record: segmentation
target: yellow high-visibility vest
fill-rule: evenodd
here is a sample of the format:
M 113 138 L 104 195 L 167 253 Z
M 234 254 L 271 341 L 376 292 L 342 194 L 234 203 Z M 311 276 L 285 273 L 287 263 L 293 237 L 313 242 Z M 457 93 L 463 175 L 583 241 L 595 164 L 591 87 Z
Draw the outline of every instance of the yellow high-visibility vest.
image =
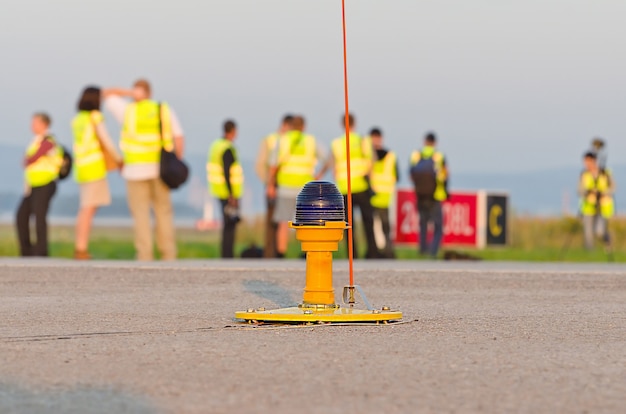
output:
M 25 168 L 25 180 L 30 187 L 42 187 L 54 181 L 58 178 L 60 169 L 63 163 L 63 151 L 61 147 L 55 143 L 55 147 L 47 153 L 40 157 L 36 161 Z M 45 137 L 40 137 L 30 144 L 26 151 L 26 156 L 30 157 L 36 153 Z M 50 136 L 48 139 L 52 139 Z
M 351 188 L 353 193 L 367 192 L 368 186 L 367 178 L 372 164 L 372 150 L 371 145 L 368 140 L 363 139 L 358 133 L 350 132 L 350 144 Z M 332 150 L 334 158 L 335 178 L 336 185 L 342 194 L 346 196 L 348 187 L 347 172 L 346 136 L 345 135 L 336 139 L 332 143 Z
M 91 182 L 100 180 L 106 177 L 107 173 L 104 157 L 100 143 L 96 133 L 96 126 L 103 121 L 103 117 L 100 111 L 80 111 L 75 117 L 72 122 L 72 129 L 74 137 L 73 151 L 74 159 L 74 175 L 76 182 L 81 183 Z
M 291 131 L 280 138 L 278 150 L 278 164 L 277 183 L 279 187 L 300 188 L 310 181 L 314 180 L 314 172 L 317 161 L 316 154 L 316 142 L 313 136 L 297 131 Z
M 210 148 L 207 165 L 207 180 L 209 184 L 210 193 L 215 197 L 219 199 L 228 199 L 230 195 L 224 173 L 223 155 L 229 148 L 232 152 L 234 157 L 234 162 L 231 166 L 229 171 L 232 194 L 233 198 L 238 198 L 242 197 L 244 180 L 243 170 L 239 162 L 236 151 L 231 141 L 221 138 L 214 142 Z
M 126 110 L 122 131 L 120 145 L 126 165 L 149 163 L 158 163 L 160 159 L 161 147 L 171 152 L 174 147 L 169 106 L 165 103 L 161 103 L 161 111 L 159 123 L 159 103 L 151 100 L 144 100 L 129 104 Z
M 393 195 L 394 194 L 397 180 L 396 167 L 397 158 L 394 152 L 389 151 L 382 160 L 377 160 L 373 166 L 371 176 L 371 182 L 372 188 L 375 193 L 371 199 L 372 206 L 378 208 L 387 208 L 390 206 Z
M 606 170 L 601 172 L 596 179 L 590 171 L 584 171 L 581 175 L 581 187 L 588 191 L 592 191 L 600 193 L 600 198 L 598 199 L 595 194 L 590 194 L 582 198 L 581 203 L 581 213 L 586 216 L 593 216 L 598 214 L 598 205 L 600 208 L 599 214 L 606 218 L 611 218 L 614 214 L 614 201 L 612 196 L 603 194 L 605 192 L 611 187 L 610 183 L 612 179 L 610 171 Z
M 435 165 L 436 179 L 436 188 L 433 196 L 435 200 L 442 201 L 446 200 L 448 195 L 446 190 L 447 170 L 445 163 L 445 156 L 440 152 L 435 150 L 435 148 L 431 146 L 425 146 L 422 150 L 413 152 L 410 159 L 410 163 L 411 167 L 417 164 L 422 157 L 428 158 L 432 158 Z

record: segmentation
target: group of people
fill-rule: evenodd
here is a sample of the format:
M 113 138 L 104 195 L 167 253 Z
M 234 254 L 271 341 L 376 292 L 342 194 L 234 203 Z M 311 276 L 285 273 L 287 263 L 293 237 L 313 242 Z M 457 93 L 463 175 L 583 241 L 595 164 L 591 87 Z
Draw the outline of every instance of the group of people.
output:
M 80 188 L 80 205 L 76 220 L 74 257 L 79 260 L 90 259 L 89 240 L 93 219 L 98 209 L 112 203 L 107 177 L 109 172 L 119 170 L 126 183 L 128 207 L 133 220 L 134 243 L 137 260 L 147 261 L 155 259 L 151 215 L 155 218 L 156 248 L 162 260 L 174 260 L 177 256 L 173 209 L 169 189 L 160 177 L 161 151 L 174 152 L 179 159 L 183 157 L 184 134 L 174 110 L 166 103 L 152 100 L 149 81 L 140 78 L 131 89 L 86 87 L 78 100 L 76 117 L 71 121 L 73 137 L 73 158 L 49 131 L 52 119 L 44 112 L 33 114 L 31 128 L 34 136 L 24 155 L 25 191 L 17 211 L 16 224 L 21 256 L 48 256 L 47 213 L 59 179 L 65 178 L 71 161 L 73 175 Z M 277 130 L 262 139 L 256 162 L 256 173 L 266 188 L 266 206 L 264 257 L 281 258 L 287 254 L 289 235 L 288 222 L 293 219 L 298 193 L 307 182 L 324 177 L 330 171 L 347 207 L 348 187 L 351 187 L 351 206 L 359 209 L 366 243 L 365 258 L 394 258 L 389 212 L 399 177 L 397 154 L 385 147 L 381 128 L 372 128 L 367 136 L 357 133 L 355 115 L 348 114 L 340 118 L 344 133 L 332 141 L 329 153 L 307 129 L 303 115 L 284 115 Z M 437 139 L 433 132 L 425 135 L 423 146 L 411 154 L 409 174 L 415 186 L 420 233 L 419 250 L 421 254 L 436 257 L 443 237 L 443 203 L 448 197 L 449 172 L 445 156 L 436 149 Z M 211 144 L 206 168 L 209 191 L 220 202 L 223 216 L 221 257 L 234 258 L 235 230 L 240 219 L 239 202 L 244 192 L 244 174 L 234 142 L 237 136 L 237 125 L 232 119 L 223 124 L 223 135 Z M 584 168 L 579 181 L 585 246 L 592 249 L 594 236 L 602 237 L 607 249 L 611 247 L 607 220 L 614 215 L 614 180 L 606 165 L 603 141 L 597 139 L 584 157 Z M 121 124 L 119 150 L 105 127 L 102 106 Z M 30 221 L 35 216 L 35 241 L 31 240 Z M 353 241 L 353 255 L 358 258 L 356 237 Z M 349 181 L 347 166 L 349 158 L 351 170 Z M 349 135 L 349 154 L 345 141 Z
M 612 249 L 609 228 L 609 220 L 615 213 L 614 199 L 615 183 L 612 173 L 606 166 L 607 156 L 605 150 L 605 141 L 596 137 L 592 142 L 591 148 L 583 155 L 583 170 L 579 178 L 578 193 L 580 200 L 580 214 L 582 218 L 585 249 L 589 250 L 593 248 L 595 236 L 603 241 L 606 252 L 611 253 Z
M 263 254 L 265 258 L 283 258 L 287 253 L 289 237 L 288 222 L 294 218 L 297 196 L 306 182 L 323 178 L 328 171 L 332 171 L 334 181 L 344 198 L 344 206 L 348 206 L 348 187 L 351 186 L 351 207 L 359 209 L 366 243 L 365 258 L 394 258 L 389 211 L 399 176 L 397 154 L 385 147 L 381 128 L 372 128 L 368 136 L 362 136 L 356 130 L 356 119 L 352 113 L 340 118 L 344 133 L 332 141 L 329 155 L 312 134 L 306 132 L 306 122 L 304 116 L 288 114 L 284 116 L 277 130 L 263 138 L 258 153 L 255 169 L 266 190 L 265 240 Z M 423 149 L 414 152 L 411 157 L 411 176 L 425 177 L 421 184 L 415 179 L 421 230 L 420 253 L 436 256 L 443 234 L 443 219 L 441 203 L 447 198 L 448 172 L 444 155 L 435 149 L 436 139 L 434 132 L 426 135 Z M 224 136 L 213 143 L 210 151 L 207 171 L 212 195 L 221 201 L 223 220 L 221 247 L 222 258 L 234 257 L 235 227 L 239 221 L 238 206 L 243 190 L 243 173 L 233 142 L 236 136 L 236 128 L 233 120 L 224 123 Z M 427 237 L 428 223 L 434 224 L 434 236 L 429 245 Z M 357 257 L 357 238 L 353 238 L 353 255 Z M 380 236 L 377 242 L 375 222 L 380 223 Z M 347 161 L 349 157 L 351 173 L 348 178 Z M 350 154 L 345 143 L 349 136 Z M 349 214 L 346 207 L 346 221 Z
M 131 89 L 87 87 L 82 92 L 77 105 L 77 113 L 71 122 L 73 137 L 72 173 L 79 186 L 79 210 L 76 220 L 74 258 L 81 260 L 90 259 L 89 238 L 94 216 L 99 208 L 111 204 L 111 195 L 107 179 L 108 172 L 119 170 L 126 182 L 128 207 L 133 220 L 134 243 L 137 260 L 148 261 L 155 257 L 151 221 L 151 212 L 155 217 L 156 243 L 160 258 L 164 260 L 174 260 L 177 255 L 174 225 L 174 215 L 169 188 L 160 178 L 160 160 L 162 148 L 182 159 L 184 147 L 184 135 L 176 115 L 167 103 L 151 100 L 151 84 L 147 80 L 141 79 L 136 81 Z M 64 178 L 64 163 L 68 163 L 69 152 L 58 143 L 50 132 L 51 118 L 45 113 L 35 113 L 31 125 L 34 137 L 27 149 L 24 160 L 25 178 L 25 191 L 17 212 L 16 223 L 21 256 L 48 256 L 47 214 L 51 199 L 56 191 L 57 180 Z M 108 133 L 101 109 L 102 105 L 121 125 L 120 152 Z M 35 216 L 36 240 L 31 240 L 29 224 L 31 216 Z

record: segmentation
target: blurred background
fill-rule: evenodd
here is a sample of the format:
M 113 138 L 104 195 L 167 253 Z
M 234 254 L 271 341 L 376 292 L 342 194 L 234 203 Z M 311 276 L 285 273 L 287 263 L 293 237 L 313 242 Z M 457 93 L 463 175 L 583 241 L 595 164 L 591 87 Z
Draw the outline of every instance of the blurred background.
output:
M 619 185 L 626 174 L 626 124 L 623 117 L 626 106 L 626 25 L 626 1 L 530 0 L 515 3 L 490 0 L 393 1 L 347 0 L 348 44 L 351 107 L 357 118 L 357 129 L 364 134 L 374 125 L 383 128 L 387 146 L 399 153 L 403 186 L 408 186 L 408 154 L 420 145 L 424 132 L 434 130 L 449 161 L 452 189 L 488 189 L 508 191 L 515 213 L 544 218 L 576 213 L 576 187 L 582 155 L 595 135 L 606 139 L 609 164 Z M 10 224 L 22 189 L 21 156 L 31 137 L 29 125 L 32 112 L 43 110 L 53 115 L 52 130 L 63 144 L 71 146 L 70 123 L 81 88 L 89 84 L 128 87 L 139 76 L 152 81 L 155 99 L 168 101 L 176 110 L 184 129 L 193 177 L 184 188 L 174 193 L 178 222 L 192 222 L 202 215 L 206 191 L 205 165 L 209 143 L 220 135 L 223 119 L 232 118 L 239 123 L 238 145 L 247 180 L 243 213 L 252 216 L 263 212 L 263 187 L 253 174 L 253 164 L 261 138 L 275 129 L 286 111 L 305 114 L 309 131 L 327 146 L 341 133 L 340 118 L 343 108 L 340 1 L 240 0 L 181 0 L 177 1 L 111 0 L 102 3 L 66 0 L 4 0 L 0 17 L 0 47 L 2 58 L 0 82 L 0 220 Z M 64 180 L 53 203 L 52 220 L 73 219 L 78 205 L 78 186 Z M 100 212 L 95 222 L 128 218 L 122 180 L 116 176 L 110 179 L 115 202 Z M 625 194 L 617 192 L 618 213 L 626 202 Z M 120 127 L 108 120 L 109 129 L 116 137 Z

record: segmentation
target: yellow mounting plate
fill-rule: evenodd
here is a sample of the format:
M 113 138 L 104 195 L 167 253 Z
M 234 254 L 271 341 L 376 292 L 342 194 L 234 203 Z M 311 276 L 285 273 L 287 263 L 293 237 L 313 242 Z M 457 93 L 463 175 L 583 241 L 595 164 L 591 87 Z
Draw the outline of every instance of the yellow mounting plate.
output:
M 273 322 L 281 323 L 322 322 L 332 323 L 361 322 L 380 322 L 398 320 L 402 319 L 402 313 L 398 311 L 382 310 L 363 310 L 350 308 L 322 309 L 317 310 L 304 307 L 291 307 L 272 310 L 252 310 L 236 312 L 235 317 L 246 321 Z

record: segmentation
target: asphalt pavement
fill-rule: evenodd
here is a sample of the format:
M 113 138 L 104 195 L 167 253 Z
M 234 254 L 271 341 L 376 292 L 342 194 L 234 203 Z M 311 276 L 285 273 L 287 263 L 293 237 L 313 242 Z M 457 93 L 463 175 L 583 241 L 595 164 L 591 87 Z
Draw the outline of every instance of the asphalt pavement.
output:
M 485 262 L 357 261 L 355 277 L 376 307 L 388 306 L 403 311 L 403 322 L 386 325 L 309 325 L 251 326 L 234 320 L 234 311 L 260 307 L 270 309 L 298 304 L 304 284 L 304 261 L 181 261 L 170 263 L 102 262 L 85 263 L 50 259 L 33 260 L 1 259 L 0 264 L 0 413 L 374 413 L 456 412 L 601 413 L 626 413 L 626 267 L 622 265 L 537 264 Z M 348 278 L 346 261 L 336 261 L 334 283 L 338 301 Z

